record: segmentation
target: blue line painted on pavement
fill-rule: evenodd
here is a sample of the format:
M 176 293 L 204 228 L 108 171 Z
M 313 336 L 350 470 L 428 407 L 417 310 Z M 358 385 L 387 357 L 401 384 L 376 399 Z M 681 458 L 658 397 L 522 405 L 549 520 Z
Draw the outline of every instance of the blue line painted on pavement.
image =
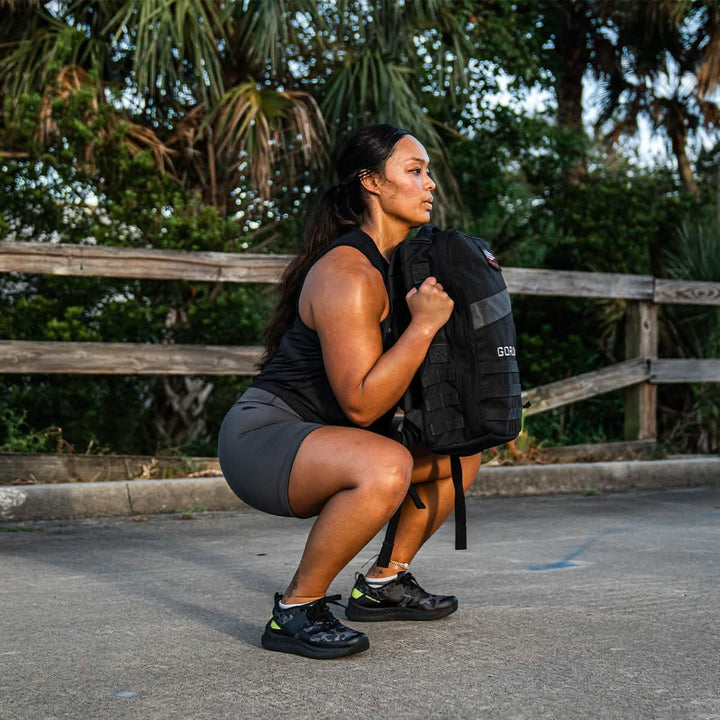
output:
M 594 545 L 607 536 L 618 533 L 623 531 L 623 529 L 608 529 L 600 534 L 585 541 L 584 543 L 557 562 L 543 565 L 528 566 L 528 570 L 535 572 L 572 568 L 578 565 L 572 562 Z
M 720 519 L 720 512 L 710 512 L 687 518 L 672 519 L 655 523 L 642 523 L 621 528 L 614 528 L 606 530 L 598 535 L 587 540 L 577 548 L 556 562 L 542 565 L 529 566 L 527 570 L 535 572 L 566 569 L 578 567 L 578 564 L 572 562 L 601 540 L 610 535 L 633 530 L 661 527 L 673 527 L 696 524 L 703 521 Z

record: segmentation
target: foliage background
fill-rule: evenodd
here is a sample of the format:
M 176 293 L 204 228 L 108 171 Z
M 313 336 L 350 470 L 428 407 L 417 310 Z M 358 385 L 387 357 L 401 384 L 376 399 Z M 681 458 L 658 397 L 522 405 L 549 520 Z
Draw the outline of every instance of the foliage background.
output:
M 316 192 L 332 180 L 331 159 L 339 140 L 361 124 L 386 121 L 406 126 L 427 144 L 441 191 L 437 222 L 486 236 L 504 265 L 720 280 L 717 81 L 720 77 L 720 10 L 715 0 L 394 0 L 245 0 L 133 0 L 32 2 L 0 0 L 0 77 L 3 97 L 0 130 L 0 235 L 1 239 L 237 252 L 295 252 L 304 211 Z M 248 378 L 113 376 L 22 376 L 0 375 L 0 450 L 211 454 L 221 418 Z M 264 286 L 51 277 L 10 273 L 0 277 L 0 338 L 73 341 L 260 344 L 274 289 Z M 515 297 L 523 386 L 533 387 L 624 360 L 623 302 Z M 718 451 L 718 388 L 706 386 L 660 386 L 660 440 L 675 452 Z M 612 394 L 529 419 L 529 431 L 539 443 L 560 444 L 623 439 L 622 393 Z M 717 357 L 720 344 L 718 309 L 663 307 L 661 357 Z M 665 148 L 653 161 L 637 149 L 643 132 Z

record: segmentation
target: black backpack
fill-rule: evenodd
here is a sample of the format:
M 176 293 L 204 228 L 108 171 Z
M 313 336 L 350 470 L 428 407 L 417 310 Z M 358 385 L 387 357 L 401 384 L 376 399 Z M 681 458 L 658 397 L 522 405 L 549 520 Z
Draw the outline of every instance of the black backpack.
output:
M 401 431 L 403 442 L 407 447 L 422 441 L 432 452 L 450 455 L 455 497 L 456 549 L 467 547 L 464 494 L 460 458 L 508 442 L 520 433 L 522 410 L 521 389 L 516 353 L 516 335 L 510 300 L 500 267 L 485 241 L 456 230 L 443 230 L 427 224 L 413 237 L 406 240 L 396 248 L 390 262 L 388 283 L 392 310 L 392 333 L 396 340 L 410 323 L 410 314 L 404 297 L 412 287 L 417 287 L 429 276 L 435 276 L 455 303 L 449 322 L 435 335 L 424 360 L 400 403 L 404 416 Z M 378 564 L 387 568 L 400 511 L 390 521 Z M 417 507 L 423 507 L 416 492 L 411 487 L 411 495 Z

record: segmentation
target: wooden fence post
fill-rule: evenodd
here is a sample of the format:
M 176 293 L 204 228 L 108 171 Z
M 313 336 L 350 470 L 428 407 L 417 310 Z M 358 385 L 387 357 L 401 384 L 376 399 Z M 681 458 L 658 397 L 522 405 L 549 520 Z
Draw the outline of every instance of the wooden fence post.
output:
M 657 305 L 651 302 L 635 301 L 627 303 L 625 342 L 627 359 L 642 357 L 657 360 L 658 338 Z M 657 435 L 657 385 L 646 382 L 627 388 L 625 392 L 625 440 L 655 439 Z

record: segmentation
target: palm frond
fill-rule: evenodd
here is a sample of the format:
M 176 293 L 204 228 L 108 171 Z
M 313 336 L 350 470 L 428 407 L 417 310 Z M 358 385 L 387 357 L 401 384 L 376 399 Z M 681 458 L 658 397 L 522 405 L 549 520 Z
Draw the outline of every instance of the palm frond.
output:
M 191 130 L 186 122 L 179 125 L 179 131 L 194 143 L 204 137 L 212 142 L 217 162 L 221 162 L 232 172 L 247 164 L 252 184 L 263 198 L 269 198 L 272 188 L 271 181 L 275 170 L 282 167 L 292 179 L 297 171 L 297 155 L 301 156 L 305 165 L 320 165 L 324 160 L 327 137 L 323 117 L 314 99 L 306 92 L 260 89 L 254 81 L 248 81 L 228 91 L 217 106 L 207 111 L 199 124 L 195 116 L 195 127 Z
M 41 147 L 46 147 L 63 131 L 55 114 L 56 101 L 62 101 L 63 105 L 68 103 L 73 95 L 83 92 L 87 93 L 83 116 L 79 120 L 89 126 L 94 126 L 101 112 L 102 120 L 96 129 L 96 138 L 86 144 L 83 161 L 87 170 L 96 166 L 96 154 L 112 136 L 128 148 L 131 155 L 135 155 L 144 150 L 149 150 L 160 170 L 172 170 L 172 157 L 176 152 L 163 143 L 151 129 L 128 120 L 107 104 L 102 87 L 81 67 L 70 65 L 61 68 L 57 74 L 55 82 L 46 89 L 41 101 L 38 126 L 36 132 L 36 139 Z
M 662 259 L 670 277 L 679 279 L 697 281 L 716 282 L 720 281 L 720 230 L 717 223 L 705 218 L 685 221 L 680 224 L 675 233 L 675 242 L 663 252 Z
M 119 115 L 115 115 L 108 127 L 109 132 L 116 127 L 121 128 L 124 142 L 132 156 L 147 150 L 150 151 L 157 166 L 163 171 L 172 171 L 173 167 L 172 158 L 178 155 L 178 152 L 161 141 L 158 137 L 150 128 L 123 118 Z
M 126 0 L 105 27 L 104 32 L 114 38 L 113 46 L 117 49 L 127 45 L 132 48 L 135 78 L 141 93 L 157 99 L 167 94 L 174 94 L 183 86 L 201 101 L 218 100 L 224 92 L 219 55 L 221 42 L 225 40 L 230 4 L 217 3 L 213 0 Z
M 2 44 L 3 56 L 0 62 L 0 80 L 8 97 L 16 100 L 23 95 L 35 92 L 42 94 L 53 80 L 59 68 L 71 65 L 79 65 L 88 41 L 86 35 L 80 30 L 69 25 L 45 12 L 32 12 L 27 17 L 27 25 L 23 28 L 21 37 Z
M 627 90 L 633 96 L 637 95 L 636 88 L 627 82 L 623 73 L 616 70 L 610 74 L 596 92 L 594 98 L 598 105 L 599 109 L 598 119 L 596 123 L 596 127 L 602 126 L 627 104 L 620 101 L 623 95 Z
M 436 137 L 418 101 L 418 96 L 411 84 L 414 79 L 411 69 L 386 62 L 378 51 L 367 51 L 346 60 L 345 64 L 338 68 L 328 81 L 321 105 L 323 115 L 336 121 L 335 134 L 345 134 L 371 122 L 388 122 L 403 126 L 412 131 L 426 131 L 430 137 Z
M 720 282 L 720 228 L 716 219 L 706 212 L 693 219 L 682 222 L 675 231 L 672 244 L 665 248 L 662 254 L 662 261 L 669 276 L 676 279 L 689 281 Z M 675 354 L 688 357 L 717 357 L 720 346 L 720 309 L 700 306 L 671 306 L 664 309 L 665 329 L 672 337 Z
M 282 74 L 289 52 L 297 42 L 299 34 L 303 32 L 303 24 L 310 20 L 315 28 L 324 21 L 318 10 L 318 2 L 311 0 L 247 0 L 245 3 L 234 3 L 233 18 L 236 28 L 235 42 L 242 47 L 244 53 L 254 57 L 256 63 L 269 62 L 271 70 L 274 74 Z M 303 22 L 298 21 L 298 16 L 304 16 Z
M 334 142 L 365 125 L 376 123 L 389 123 L 407 129 L 423 143 L 428 151 L 438 183 L 436 208 L 440 222 L 448 211 L 457 210 L 456 200 L 459 196 L 457 185 L 453 177 L 435 124 L 419 103 L 419 94 L 413 86 L 414 75 L 409 67 L 402 67 L 388 62 L 376 51 L 368 51 L 346 61 L 329 80 L 321 107 L 325 118 L 333 118 L 332 137 Z
M 409 24 L 423 30 L 430 30 L 437 33 L 441 41 L 438 53 L 433 61 L 439 72 L 438 83 L 440 87 L 446 87 L 453 103 L 457 102 L 457 93 L 468 87 L 468 64 L 475 50 L 468 27 L 476 4 L 462 1 L 450 2 L 443 0 L 437 0 L 433 3 L 425 3 L 426 7 L 424 11 L 416 11 L 417 15 L 409 18 Z

